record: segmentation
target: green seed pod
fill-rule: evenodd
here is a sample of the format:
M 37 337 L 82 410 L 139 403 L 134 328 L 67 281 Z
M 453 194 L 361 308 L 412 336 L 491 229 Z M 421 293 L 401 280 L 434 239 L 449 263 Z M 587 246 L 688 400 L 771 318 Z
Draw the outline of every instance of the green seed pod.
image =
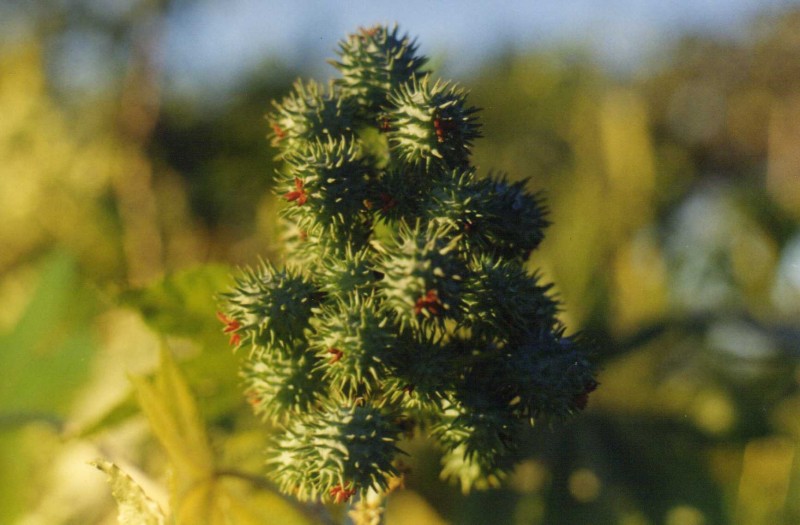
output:
M 262 261 L 256 269 L 246 268 L 237 279 L 232 291 L 223 295 L 226 313 L 241 325 L 237 333 L 244 343 L 249 343 L 255 346 L 273 346 L 278 342 L 287 343 L 287 347 L 291 347 L 289 342 L 303 340 L 312 314 L 312 309 L 317 303 L 318 292 L 314 284 L 300 274 L 288 269 L 278 271 L 270 263 Z
M 425 57 L 417 55 L 417 44 L 406 35 L 399 36 L 397 25 L 391 29 L 383 26 L 376 26 L 351 35 L 339 45 L 339 60 L 331 63 L 342 73 L 342 78 L 336 82 L 345 97 L 355 98 L 363 109 L 363 115 L 375 114 L 385 105 L 388 93 L 417 76 L 423 74 L 422 68 L 427 61 Z
M 300 413 L 308 412 L 327 392 L 327 386 L 317 368 L 316 358 L 310 354 L 294 356 L 295 351 L 271 350 L 252 355 L 244 363 L 241 373 L 245 388 L 245 394 L 249 403 L 257 414 L 273 422 L 283 421 Z
M 291 420 L 285 432 L 277 436 L 268 463 L 275 481 L 284 492 L 295 494 L 301 500 L 321 500 L 341 502 L 355 493 L 365 493 L 368 489 L 383 490 L 387 488 L 388 479 L 399 474 L 392 463 L 399 450 L 395 445 L 401 430 L 392 414 L 371 405 L 364 404 L 351 407 L 326 407 L 321 411 Z
M 460 482 L 463 491 L 467 492 L 473 488 L 485 488 L 496 485 L 513 467 L 516 460 L 514 437 L 519 434 L 521 426 L 520 421 L 510 416 L 505 407 L 488 398 L 477 400 L 473 392 L 471 406 L 459 403 L 451 405 L 445 409 L 441 420 L 432 429 L 432 433 L 445 449 L 442 477 Z
M 467 454 L 465 445 L 460 445 L 446 451 L 441 460 L 442 465 L 441 478 L 459 485 L 463 493 L 467 494 L 473 490 L 483 490 L 499 487 L 502 482 L 513 467 L 513 459 L 507 456 L 498 456 L 492 453 L 486 454 Z
M 304 152 L 306 148 L 322 138 L 338 139 L 342 137 L 352 137 L 356 128 L 354 120 L 357 107 L 351 102 L 337 94 L 331 84 L 327 93 L 314 81 L 305 84 L 299 81 L 295 83 L 293 92 L 280 103 L 274 103 L 275 110 L 267 116 L 272 128 L 272 144 L 280 148 L 282 156 Z
M 390 94 L 387 115 L 390 128 L 388 135 L 391 146 L 396 149 L 400 157 L 406 164 L 415 165 L 422 163 L 426 168 L 437 167 L 447 170 L 466 167 L 468 162 L 473 141 L 480 136 L 478 124 L 474 115 L 478 108 L 466 106 L 466 93 L 449 82 L 436 81 L 432 84 L 427 76 L 401 86 Z
M 548 295 L 553 285 L 547 284 L 541 285 L 539 276 L 529 274 L 522 265 L 506 259 L 494 259 L 486 255 L 476 257 L 470 264 L 471 270 L 466 286 L 469 290 L 468 298 L 468 318 L 466 322 L 471 328 L 474 336 L 488 339 L 500 337 L 505 341 L 518 341 L 530 333 L 553 330 L 557 324 L 558 303 Z
M 423 228 L 419 223 L 413 228 L 401 227 L 395 243 L 383 253 L 375 268 L 385 276 L 378 284 L 386 307 L 396 314 L 401 326 L 437 325 L 441 327 L 446 319 L 459 320 L 463 314 L 463 283 L 467 268 L 454 248 L 455 244 L 435 228 Z
M 303 154 L 293 154 L 287 157 L 290 168 L 287 176 L 277 189 L 292 204 L 283 212 L 302 228 L 310 229 L 316 225 L 327 227 L 334 226 L 340 230 L 349 228 L 351 224 L 362 222 L 367 218 L 368 211 L 363 203 L 370 195 L 369 189 L 370 181 L 375 175 L 369 159 L 362 156 L 357 142 L 345 139 L 337 140 L 330 139 L 311 143 Z
M 374 290 L 376 281 L 371 251 L 364 248 L 354 253 L 349 245 L 345 249 L 343 258 L 337 254 L 327 254 L 321 259 L 318 279 L 323 291 L 333 297 L 344 298 L 350 295 L 368 295 Z
M 393 327 L 389 323 L 389 318 L 380 313 L 372 296 L 364 298 L 356 294 L 352 294 L 321 307 L 314 320 L 313 346 L 320 360 L 319 367 L 334 392 L 340 392 L 349 399 L 368 394 L 379 386 L 385 375 L 385 364 L 386 354 L 395 339 Z
M 460 250 L 464 252 L 480 253 L 491 246 L 473 243 L 466 245 L 473 237 L 473 231 L 483 218 L 480 199 L 482 186 L 473 168 L 464 170 L 457 169 L 443 172 L 435 184 L 430 187 L 426 198 L 419 204 L 421 216 L 427 221 L 439 226 L 451 236 L 462 235 L 460 243 Z
M 443 173 L 437 182 L 428 189 L 428 196 L 419 206 L 424 219 L 447 228 L 452 235 L 462 234 L 459 250 L 468 254 L 493 254 L 496 258 L 511 259 L 525 259 L 543 238 L 545 229 L 548 223 L 545 219 L 546 212 L 538 199 L 524 190 L 525 182 L 510 183 L 499 177 L 479 178 L 473 168 L 451 170 Z

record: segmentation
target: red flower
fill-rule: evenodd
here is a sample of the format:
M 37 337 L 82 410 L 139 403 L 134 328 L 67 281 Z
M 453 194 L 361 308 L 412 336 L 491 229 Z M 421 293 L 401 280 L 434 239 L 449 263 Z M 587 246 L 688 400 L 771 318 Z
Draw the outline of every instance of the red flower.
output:
M 580 410 L 585 409 L 588 403 L 588 398 L 590 393 L 594 391 L 600 385 L 595 381 L 590 379 L 589 383 L 584 386 L 584 390 L 573 398 L 573 403 L 574 407 Z
M 333 364 L 337 362 L 341 359 L 343 355 L 342 351 L 336 348 L 328 348 L 328 353 L 332 354 L 332 356 L 329 362 L 329 364 Z
M 439 298 L 436 289 L 432 289 L 427 291 L 425 295 L 419 298 L 415 303 L 414 310 L 415 315 L 420 315 L 424 310 L 433 315 L 438 315 L 442 306 L 441 300 Z
M 329 493 L 331 497 L 333 497 L 335 503 L 339 504 L 347 501 L 356 493 L 356 489 L 352 488 L 347 489 L 341 484 L 330 489 Z
M 277 123 L 273 123 L 272 126 L 273 131 L 275 134 L 277 142 L 278 141 L 282 139 L 286 136 L 285 132 Z
M 457 130 L 457 124 L 455 121 L 448 119 L 442 119 L 437 116 L 434 118 L 433 123 L 436 136 L 439 143 L 444 143 L 447 132 Z
M 234 319 L 228 317 L 221 312 L 217 312 L 217 317 L 225 326 L 222 333 L 231 334 L 229 344 L 232 346 L 238 346 L 241 342 L 241 336 L 237 332 L 241 327 L 241 323 Z
M 395 207 L 396 207 L 397 203 L 395 199 L 390 195 L 386 193 L 381 193 L 380 196 L 382 203 L 381 209 L 384 213 Z
M 304 183 L 300 178 L 295 177 L 295 190 L 288 192 L 283 196 L 289 201 L 296 201 L 298 206 L 300 206 L 306 203 L 308 196 L 304 189 Z
M 258 393 L 254 390 L 250 390 L 244 393 L 247 401 L 254 409 L 258 407 L 261 403 L 261 399 Z
M 360 27 L 359 32 L 361 35 L 362 39 L 365 39 L 373 37 L 376 35 L 380 28 L 380 26 L 375 26 L 368 28 Z

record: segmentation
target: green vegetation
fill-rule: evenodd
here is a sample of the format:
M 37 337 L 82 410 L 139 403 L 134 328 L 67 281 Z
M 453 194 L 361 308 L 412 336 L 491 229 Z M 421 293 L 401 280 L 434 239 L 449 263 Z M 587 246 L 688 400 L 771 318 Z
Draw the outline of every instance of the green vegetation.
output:
M 691 37 L 629 79 L 618 79 L 581 55 L 560 51 L 498 56 L 458 84 L 470 87 L 469 104 L 481 107 L 481 138 L 473 141 L 469 164 L 529 179 L 525 192 L 544 192 L 551 226 L 522 271 L 536 275 L 562 306 L 556 319 L 593 341 L 601 385 L 578 417 L 525 430 L 517 440 L 517 464 L 501 487 L 463 493 L 440 479 L 443 451 L 419 436 L 402 438 L 404 486 L 387 496 L 386 523 L 639 524 L 793 524 L 800 520 L 798 349 L 800 345 L 800 167 L 798 163 L 800 58 L 796 44 L 800 15 L 789 11 L 778 18 L 757 21 L 739 40 Z M 233 284 L 230 276 L 262 256 L 279 269 L 284 248 L 279 197 L 298 189 L 290 176 L 273 188 L 276 150 L 266 142 L 268 102 L 291 92 L 294 77 L 308 74 L 271 65 L 247 81 L 228 102 L 210 106 L 160 90 L 151 45 L 131 45 L 159 12 L 143 10 L 119 14 L 124 20 L 81 18 L 125 47 L 119 80 L 87 95 L 55 90 L 44 72 L 52 42 L 73 19 L 64 14 L 64 26 L 44 25 L 31 41 L 0 49 L 0 305 L 0 360 L 6 373 L 0 385 L 0 514 L 8 523 L 115 523 L 119 512 L 111 494 L 152 522 L 203 523 L 340 523 L 346 519 L 346 505 L 297 503 L 270 483 L 264 454 L 283 430 L 254 416 L 244 396 L 230 337 L 216 318 L 215 295 Z M 327 289 L 372 287 L 373 280 L 342 279 L 342 268 L 320 273 L 314 285 Z M 390 147 L 374 132 L 357 136 L 376 156 Z M 383 100 L 364 90 L 357 107 L 373 107 Z M 306 96 L 328 103 L 325 95 L 305 86 Z M 485 262 L 486 272 L 520 272 Z M 339 314 L 331 313 L 313 321 L 321 327 Z M 456 202 L 443 189 L 436 202 Z M 348 267 L 361 268 L 355 251 Z M 394 147 L 409 146 L 399 135 Z
M 257 413 L 282 429 L 270 447 L 269 473 L 284 492 L 303 500 L 366 501 L 371 490 L 383 496 L 399 475 L 400 438 L 419 428 L 435 438 L 444 452 L 442 475 L 460 482 L 464 490 L 494 485 L 519 463 L 518 443 L 522 429 L 536 421 L 565 417 L 584 408 L 597 383 L 581 340 L 567 335 L 556 317 L 558 306 L 536 276 L 527 273 L 522 266 L 542 240 L 546 222 L 539 198 L 501 176 L 479 178 L 468 160 L 473 140 L 479 137 L 479 123 L 462 90 L 447 82 L 432 81 L 413 42 L 395 29 L 379 26 L 354 33 L 341 43 L 336 67 L 342 75 L 327 88 L 299 83 L 270 116 L 274 141 L 286 166 L 277 176 L 278 193 L 290 204 L 282 210 L 289 233 L 285 269 L 266 263 L 242 273 L 225 297 L 221 317 L 235 347 L 241 347 L 246 394 Z

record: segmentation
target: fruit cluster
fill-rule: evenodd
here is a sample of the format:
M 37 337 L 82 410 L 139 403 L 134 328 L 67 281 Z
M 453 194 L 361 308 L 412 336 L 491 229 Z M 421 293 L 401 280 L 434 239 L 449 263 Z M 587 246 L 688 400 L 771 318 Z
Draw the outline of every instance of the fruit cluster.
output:
M 301 498 L 341 502 L 369 489 L 384 491 L 397 473 L 398 441 L 413 428 L 422 428 L 443 447 L 443 474 L 468 489 L 494 482 L 516 464 L 519 432 L 539 418 L 564 417 L 585 407 L 588 393 L 596 387 L 593 368 L 579 339 L 567 336 L 557 317 L 558 305 L 539 276 L 524 269 L 528 258 L 542 240 L 547 221 L 542 203 L 524 184 L 497 175 L 479 176 L 470 163 L 470 148 L 480 134 L 475 108 L 468 105 L 466 93 L 452 83 L 433 80 L 415 43 L 394 28 L 379 26 L 359 31 L 340 43 L 335 66 L 342 75 L 327 86 L 300 82 L 269 116 L 273 142 L 285 167 L 275 181 L 286 206 L 282 213 L 286 228 L 285 261 L 281 267 L 265 262 L 242 272 L 224 298 L 221 315 L 234 347 L 241 348 L 246 395 L 256 412 L 279 427 L 269 456 L 270 474 L 282 489 Z

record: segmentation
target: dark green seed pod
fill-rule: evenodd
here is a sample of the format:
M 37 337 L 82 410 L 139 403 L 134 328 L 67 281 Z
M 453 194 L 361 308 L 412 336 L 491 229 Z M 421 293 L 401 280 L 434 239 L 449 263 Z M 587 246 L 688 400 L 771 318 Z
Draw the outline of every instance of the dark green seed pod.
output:
M 374 186 L 370 202 L 372 209 L 380 219 L 389 224 L 401 220 L 412 223 L 422 217 L 421 212 L 435 182 L 424 170 L 405 167 L 399 168 L 395 167 L 385 171 Z
M 389 96 L 389 108 L 387 112 L 390 129 L 388 135 L 391 146 L 396 150 L 405 163 L 413 165 L 423 163 L 427 168 L 436 167 L 443 169 L 463 168 L 467 166 L 473 141 L 480 136 L 478 123 L 475 114 L 478 108 L 466 106 L 466 93 L 449 82 L 438 81 L 431 83 L 428 76 L 403 85 Z
M 558 303 L 550 296 L 551 284 L 540 285 L 541 277 L 529 274 L 521 264 L 504 259 L 495 259 L 486 255 L 482 255 L 475 258 L 470 264 L 471 270 L 466 286 L 469 290 L 466 323 L 471 327 L 473 335 L 479 338 L 495 338 L 500 337 L 505 341 L 519 341 L 527 334 L 553 330 L 557 324 Z
M 278 342 L 287 343 L 304 339 L 314 307 L 317 303 L 318 291 L 312 282 L 300 274 L 289 269 L 277 270 L 270 263 L 262 261 L 256 269 L 247 268 L 237 277 L 233 290 L 223 295 L 227 315 L 241 325 L 237 333 L 243 342 L 262 347 L 274 345 Z
M 519 402 L 514 407 L 514 411 L 521 417 L 535 418 L 540 417 L 563 418 L 585 408 L 588 394 L 596 388 L 597 384 L 594 378 L 595 371 L 580 341 L 573 338 L 563 337 L 559 330 L 555 332 L 543 331 L 537 334 L 531 334 L 527 342 L 509 346 L 502 363 L 502 371 L 497 374 L 506 378 Z
M 466 266 L 455 249 L 455 241 L 450 241 L 439 229 L 421 226 L 418 222 L 414 229 L 402 226 L 395 243 L 382 254 L 375 268 L 384 275 L 378 286 L 386 308 L 395 313 L 402 326 L 418 326 L 432 323 L 441 327 L 446 319 L 459 320 L 463 314 L 463 281 L 466 275 Z
M 386 316 L 380 313 L 373 297 L 363 297 L 356 294 L 351 294 L 344 298 L 322 306 L 314 320 L 315 331 L 312 345 L 321 361 L 319 366 L 326 380 L 330 382 L 333 391 L 340 392 L 349 399 L 368 394 L 379 386 L 384 376 L 386 354 L 395 338 L 394 330 Z
M 483 217 L 471 233 L 470 238 L 482 238 L 482 244 L 493 246 L 493 251 L 498 257 L 527 259 L 532 251 L 537 248 L 544 237 L 544 231 L 549 224 L 546 218 L 548 212 L 542 203 L 541 198 L 526 191 L 526 181 L 509 182 L 503 175 L 484 179 L 481 190 L 481 213 Z
M 341 494 L 364 493 L 369 489 L 383 490 L 387 487 L 388 479 L 398 474 L 392 463 L 399 450 L 395 445 L 401 430 L 397 425 L 395 415 L 368 404 L 349 407 L 329 406 L 320 411 L 290 421 L 285 433 L 277 436 L 268 461 L 275 481 L 283 491 L 294 494 L 301 500 L 312 500 L 339 501 Z
M 293 351 L 276 351 L 262 352 L 245 361 L 241 373 L 245 387 L 245 394 L 249 403 L 257 414 L 273 422 L 285 421 L 289 418 L 308 411 L 322 398 L 327 394 L 327 386 L 318 370 L 315 357 L 311 353 L 297 356 L 291 355 Z
M 437 338 L 422 334 L 406 332 L 400 335 L 387 353 L 386 364 L 391 373 L 386 383 L 385 392 L 391 403 L 400 405 L 414 411 L 421 409 L 433 411 L 438 411 L 442 402 L 448 395 L 456 381 L 459 369 L 457 360 L 459 356 L 454 353 L 452 345 L 443 345 Z
M 388 94 L 397 87 L 424 73 L 421 69 L 427 61 L 425 57 L 417 55 L 417 44 L 406 35 L 399 36 L 397 25 L 391 29 L 383 26 L 375 26 L 351 35 L 339 45 L 339 60 L 332 63 L 341 72 L 342 78 L 336 81 L 345 97 L 354 98 L 362 108 L 365 115 L 374 114 L 385 105 Z
M 288 175 L 278 187 L 278 191 L 291 204 L 285 211 L 286 215 L 296 222 L 300 228 L 310 229 L 316 225 L 345 227 L 366 219 L 369 212 L 364 203 L 370 195 L 369 187 L 371 179 L 376 175 L 369 159 L 362 156 L 357 142 L 345 139 L 337 140 L 329 139 L 312 143 L 303 154 L 292 154 L 286 159 L 290 166 Z
M 327 93 L 315 82 L 303 83 L 299 81 L 295 83 L 293 92 L 279 103 L 274 103 L 275 110 L 267 116 L 272 128 L 272 143 L 281 150 L 282 156 L 303 152 L 310 145 L 323 138 L 339 139 L 341 137 L 352 137 L 356 126 L 354 120 L 357 107 L 350 101 L 338 95 L 331 84 Z

